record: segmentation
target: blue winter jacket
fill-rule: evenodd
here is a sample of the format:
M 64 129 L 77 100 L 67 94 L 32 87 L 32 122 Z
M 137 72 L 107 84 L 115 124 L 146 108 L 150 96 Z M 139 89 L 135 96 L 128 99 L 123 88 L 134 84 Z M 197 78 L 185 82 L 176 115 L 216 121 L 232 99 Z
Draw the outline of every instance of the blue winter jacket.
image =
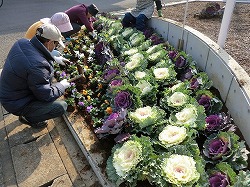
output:
M 34 101 L 51 102 L 55 100 L 63 94 L 65 90 L 64 86 L 60 82 L 52 83 L 52 79 L 54 74 L 53 64 L 53 58 L 50 53 L 40 41 L 34 36 L 30 41 L 26 39 L 21 39 L 16 42 L 11 49 L 8 55 L 1 74 L 0 81 L 0 101 L 4 108 L 9 112 L 16 115 L 20 115 L 20 113 L 25 106 L 31 102 Z

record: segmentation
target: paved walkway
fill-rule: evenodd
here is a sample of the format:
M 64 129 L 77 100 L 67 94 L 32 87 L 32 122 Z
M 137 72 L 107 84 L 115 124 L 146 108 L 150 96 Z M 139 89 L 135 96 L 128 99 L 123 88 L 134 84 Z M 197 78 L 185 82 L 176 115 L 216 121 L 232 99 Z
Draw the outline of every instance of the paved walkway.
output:
M 67 125 L 62 118 L 57 118 L 50 120 L 47 128 L 41 130 L 33 129 L 26 125 L 19 122 L 18 117 L 7 113 L 1 106 L 0 109 L 0 186 L 3 187 L 11 186 L 28 187 L 43 187 L 50 186 L 57 187 L 84 186 L 89 187 L 100 186 L 98 180 L 68 129 Z
M 19 122 L 18 117 L 7 113 L 0 104 L 0 187 L 10 187 L 14 186 L 25 187 L 45 187 L 50 186 L 57 187 L 84 186 L 89 187 L 100 186 L 98 180 L 68 128 L 66 124 L 62 118 L 57 118 L 50 120 L 48 127 L 42 130 L 37 130 Z M 12 0 L 4 0 L 4 4 L 0 9 L 0 68 L 1 68 L 11 47 L 16 40 L 23 37 L 25 32 L 30 25 L 41 18 L 51 16 L 56 12 L 63 11 L 79 2 L 71 0 L 50 0 L 40 1 L 28 0 L 24 1 Z

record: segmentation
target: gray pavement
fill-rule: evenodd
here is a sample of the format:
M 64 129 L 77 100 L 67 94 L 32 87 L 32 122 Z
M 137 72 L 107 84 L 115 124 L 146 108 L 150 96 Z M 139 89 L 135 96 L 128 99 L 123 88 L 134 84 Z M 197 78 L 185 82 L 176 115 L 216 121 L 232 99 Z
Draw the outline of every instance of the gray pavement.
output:
M 100 186 L 98 180 L 64 121 L 61 117 L 50 120 L 48 127 L 42 130 L 36 130 L 19 122 L 17 116 L 9 114 L 2 108 L 0 103 L 0 187 L 10 187 L 14 186 L 27 187 L 44 187 L 48 186 L 57 187 L 81 186 L 92 187 L 96 187 Z M 44 17 L 51 17 L 55 12 L 64 11 L 74 5 L 81 3 L 89 4 L 94 3 L 98 6 L 101 12 L 108 12 L 121 10 L 125 10 L 134 6 L 136 1 L 132 0 L 104 0 L 52 0 L 27 0 L 23 1 L 17 0 L 4 0 L 3 5 L 0 9 L 0 72 L 8 53 L 15 41 L 23 37 L 28 27 L 35 22 Z
M 62 187 L 77 186 L 81 187 L 100 186 L 98 180 L 69 130 L 66 124 L 62 118 L 57 118 L 50 120 L 48 127 L 42 130 L 35 130 L 26 125 L 19 122 L 17 116 L 9 114 L 2 108 L 0 103 L 0 187 L 18 186 L 22 187 L 55 186 Z M 66 0 L 45 0 L 41 1 L 35 0 L 27 0 L 23 1 L 15 0 L 4 0 L 3 6 L 0 9 L 0 67 L 1 69 L 9 51 L 15 41 L 23 37 L 28 27 L 41 18 L 45 17 L 49 17 L 56 12 L 63 11 L 74 5 L 80 3 L 76 1 Z

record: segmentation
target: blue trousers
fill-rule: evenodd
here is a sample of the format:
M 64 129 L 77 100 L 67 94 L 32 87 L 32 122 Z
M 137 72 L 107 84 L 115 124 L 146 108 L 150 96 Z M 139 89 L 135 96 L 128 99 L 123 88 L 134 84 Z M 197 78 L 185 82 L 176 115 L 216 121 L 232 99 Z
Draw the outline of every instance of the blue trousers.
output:
M 146 28 L 146 23 L 148 20 L 148 18 L 143 14 L 138 15 L 140 16 L 135 17 L 130 13 L 126 13 L 122 21 L 123 26 L 126 27 L 137 27 L 135 28 L 141 31 L 144 31 Z
M 18 115 L 23 116 L 30 122 L 33 123 L 35 123 L 58 117 L 63 115 L 67 109 L 67 103 L 64 101 L 57 101 L 57 100 L 53 102 L 47 102 L 35 101 L 26 106 Z

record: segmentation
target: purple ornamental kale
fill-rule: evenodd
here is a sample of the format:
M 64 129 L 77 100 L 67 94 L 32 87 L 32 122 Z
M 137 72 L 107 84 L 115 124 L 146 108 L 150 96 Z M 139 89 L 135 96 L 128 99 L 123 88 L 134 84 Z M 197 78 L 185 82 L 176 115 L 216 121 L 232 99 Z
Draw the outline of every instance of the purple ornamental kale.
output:
M 102 126 L 94 130 L 95 133 L 99 135 L 100 138 L 104 137 L 104 134 L 108 133 L 109 134 L 117 134 L 122 130 L 123 126 L 124 123 L 126 118 L 127 112 L 127 110 L 126 109 L 122 109 L 118 112 L 114 113 L 110 114 L 110 115 L 105 121 Z
M 222 120 L 220 116 L 218 115 L 209 115 L 211 116 L 207 116 L 205 120 L 207 125 L 206 130 L 211 131 L 216 131 L 220 130 L 222 122 Z
M 206 112 L 208 112 L 211 108 L 211 97 L 210 97 L 206 95 L 202 95 L 198 100 L 199 105 L 205 106 L 204 107 Z
M 123 133 L 118 135 L 116 135 L 118 136 L 114 139 L 116 143 L 121 143 L 129 139 L 131 136 L 129 133 Z
M 122 80 L 120 79 L 114 79 L 116 80 L 112 80 L 109 85 L 111 87 L 121 86 L 122 84 Z
M 112 80 L 109 85 L 109 91 L 111 91 L 112 92 L 114 88 L 121 86 L 123 83 L 121 79 L 114 79 L 116 80 Z
M 199 82 L 197 78 L 192 78 L 190 84 L 190 88 L 194 90 L 197 89 L 198 89 L 199 85 Z
M 163 39 L 156 34 L 152 34 L 151 38 L 150 36 L 150 40 L 151 40 L 153 45 L 158 45 L 156 44 L 164 43 Z
M 215 138 L 217 139 L 213 139 L 209 141 L 207 149 L 208 153 L 207 157 L 213 159 L 211 160 L 216 160 L 221 159 L 223 155 L 227 155 L 228 154 L 230 150 L 228 146 L 229 146 L 229 142 L 220 138 Z
M 120 72 L 118 69 L 109 69 L 111 70 L 107 70 L 104 74 L 104 79 L 107 81 L 109 81 L 121 73 Z
M 150 38 L 151 37 L 153 33 L 153 29 L 151 28 L 146 28 L 143 32 L 144 36 L 145 34 L 146 39 Z
M 222 112 L 222 113 L 210 115 L 206 117 L 205 121 L 206 121 L 207 126 L 206 128 L 207 132 L 211 133 L 212 132 L 225 131 L 225 129 L 227 129 L 226 131 L 230 131 L 234 132 L 236 130 L 236 126 L 232 123 L 232 119 L 229 114 L 226 114 Z
M 117 94 L 114 99 L 114 103 L 117 109 L 118 108 L 124 108 L 124 109 L 128 108 L 132 105 L 132 101 L 130 93 L 126 91 L 121 91 L 118 93 Z
M 185 80 L 189 80 L 193 77 L 193 73 L 191 68 L 187 68 L 187 70 L 186 68 L 180 78 L 180 79 L 183 83 Z
M 176 51 L 169 51 L 169 53 L 168 54 L 170 59 L 172 60 L 176 59 L 175 58 L 178 54 L 178 52 Z
M 229 180 L 227 176 L 227 175 L 224 174 L 220 172 L 217 172 L 215 173 L 210 176 L 209 177 L 209 187 L 225 187 L 229 186 L 230 182 L 229 184 Z
M 180 56 L 176 59 L 175 63 L 175 67 L 179 69 L 181 69 L 185 68 L 187 64 L 187 60 L 182 56 Z

